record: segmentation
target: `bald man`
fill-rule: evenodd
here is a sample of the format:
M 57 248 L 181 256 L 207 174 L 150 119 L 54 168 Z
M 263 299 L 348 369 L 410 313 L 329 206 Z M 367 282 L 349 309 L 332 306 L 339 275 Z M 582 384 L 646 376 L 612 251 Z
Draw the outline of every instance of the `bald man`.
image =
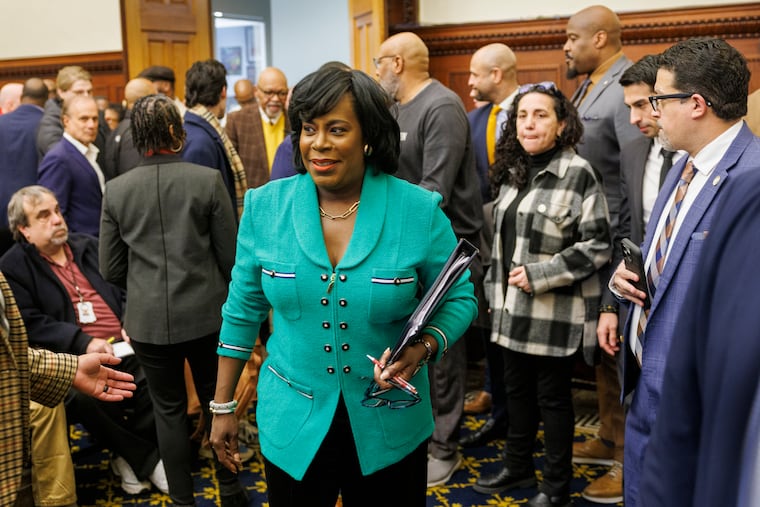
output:
M 493 160 L 496 141 L 500 138 L 502 127 L 518 89 L 516 58 L 512 50 L 504 44 L 494 43 L 481 47 L 471 57 L 469 78 L 470 98 L 486 103 L 468 114 L 482 199 L 485 204 L 492 201 L 488 172 Z M 490 341 L 490 322 L 487 303 L 482 293 L 482 287 L 476 287 L 480 308 L 479 315 L 475 325 L 482 329 L 485 354 L 487 361 L 491 392 L 477 391 L 470 402 L 467 396 L 464 412 L 478 412 L 485 402 L 487 410 L 489 396 L 491 403 L 491 416 L 479 430 L 463 437 L 460 443 L 463 447 L 481 447 L 495 438 L 505 438 L 507 429 L 506 395 L 503 379 L 502 347 Z M 492 241 L 491 227 L 484 227 L 481 254 L 485 255 Z M 486 221 L 490 213 L 483 213 Z
M 12 112 L 20 105 L 23 87 L 22 83 L 8 83 L 0 88 L 0 114 L 6 114 Z
M 241 109 L 228 114 L 225 130 L 236 149 L 243 163 L 249 188 L 255 188 L 268 182 L 276 151 L 289 131 L 290 127 L 285 108 L 288 91 L 287 79 L 282 71 L 273 67 L 262 70 L 256 86 L 248 79 L 238 80 L 234 86 L 236 100 L 241 105 Z
M 564 46 L 568 78 L 587 76 L 572 98 L 584 126 L 584 138 L 577 148 L 580 155 L 591 163 L 602 177 L 610 214 L 610 228 L 613 238 L 617 237 L 621 199 L 620 180 L 620 148 L 641 136 L 637 127 L 629 122 L 629 112 L 624 102 L 623 89 L 619 82 L 621 75 L 633 63 L 622 53 L 621 26 L 618 16 L 607 7 L 596 5 L 584 9 L 571 16 L 566 27 L 567 40 Z M 622 501 L 622 465 L 624 450 L 624 414 L 620 401 L 621 385 L 618 373 L 617 358 L 602 352 L 600 361 L 596 368 L 596 384 L 599 403 L 600 427 L 598 437 L 573 446 L 573 461 L 577 463 L 591 463 L 612 465 L 609 472 L 589 485 L 583 493 L 584 497 L 593 501 L 611 503 Z M 605 287 L 620 256 L 620 245 L 616 244 L 612 263 L 600 273 L 603 286 L 597 333 L 600 342 L 619 337 L 624 318 L 618 318 L 619 303 Z M 593 348 L 584 348 L 584 357 L 587 363 L 594 364 L 594 352 Z
M 63 215 L 71 231 L 84 233 L 97 237 L 99 233 L 102 195 L 106 179 L 97 161 L 98 149 L 94 143 L 98 133 L 99 114 L 94 97 L 85 95 L 76 95 L 64 102 L 61 115 L 64 132 L 61 139 L 43 158 L 38 169 L 38 183 L 54 192 Z
M 123 118 L 109 136 L 106 142 L 105 153 L 105 162 L 104 173 L 107 181 L 114 178 L 139 165 L 142 157 L 134 146 L 131 129 L 131 111 L 136 101 L 140 98 L 157 93 L 155 82 L 143 77 L 138 77 L 129 81 L 124 88 L 125 97 L 123 103 L 126 110 Z
M 479 246 L 483 217 L 480 187 L 470 135 L 470 127 L 463 103 L 455 93 L 430 76 L 428 48 L 418 36 L 410 32 L 403 32 L 390 37 L 381 44 L 378 55 L 374 60 L 376 67 L 376 76 L 381 85 L 399 105 L 395 110 L 401 133 L 401 148 L 397 176 L 432 191 L 438 192 L 443 198 L 441 206 L 448 217 L 457 236 Z M 462 456 L 458 451 L 459 421 L 463 412 L 466 378 L 466 340 L 458 340 L 441 362 L 430 368 L 433 389 L 431 394 L 435 415 L 435 428 L 429 446 L 428 487 L 446 483 L 461 464 Z M 471 268 L 473 282 L 476 286 L 482 282 L 482 264 L 478 258 Z M 469 328 L 473 336 L 467 340 L 483 340 L 475 328 Z

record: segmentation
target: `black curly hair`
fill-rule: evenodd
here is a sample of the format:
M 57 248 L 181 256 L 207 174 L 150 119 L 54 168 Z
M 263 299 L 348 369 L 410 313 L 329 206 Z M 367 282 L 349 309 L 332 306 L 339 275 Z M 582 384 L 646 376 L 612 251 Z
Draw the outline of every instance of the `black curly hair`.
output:
M 539 93 L 552 97 L 554 104 L 554 108 L 558 121 L 563 121 L 567 124 L 557 139 L 556 145 L 561 148 L 574 147 L 581 139 L 583 132 L 583 127 L 575 107 L 553 83 L 549 84 L 542 83 L 522 86 L 519 90 L 508 113 L 508 119 L 504 124 L 502 134 L 495 148 L 495 160 L 489 171 L 489 176 L 492 195 L 497 195 L 501 185 L 505 184 L 520 189 L 524 188 L 528 182 L 528 171 L 530 167 L 530 156 L 524 149 L 517 138 L 516 118 L 520 102 L 524 96 L 530 93 Z

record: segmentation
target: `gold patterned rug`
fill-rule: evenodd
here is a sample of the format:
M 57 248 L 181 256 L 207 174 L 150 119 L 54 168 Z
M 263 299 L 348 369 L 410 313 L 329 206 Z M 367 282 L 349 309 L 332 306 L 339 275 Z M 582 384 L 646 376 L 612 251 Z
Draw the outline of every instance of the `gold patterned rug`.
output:
M 171 505 L 170 498 L 155 489 L 140 495 L 126 495 L 120 488 L 120 480 L 111 473 L 107 451 L 90 442 L 88 434 L 78 425 L 72 427 L 72 437 L 79 505 L 108 507 L 127 506 L 163 507 Z M 535 488 L 513 490 L 507 494 L 483 495 L 474 491 L 472 487 L 480 473 L 492 473 L 498 469 L 504 447 L 504 440 L 496 440 L 485 447 L 463 450 L 463 465 L 453 476 L 448 484 L 429 489 L 426 507 L 511 507 L 523 505 L 526 500 L 536 494 Z M 193 463 L 197 505 L 201 507 L 213 507 L 219 505 L 219 499 L 214 468 L 210 460 L 199 457 Z M 240 476 L 249 493 L 251 507 L 268 507 L 261 455 L 257 451 L 246 465 Z M 575 507 L 590 507 L 599 505 L 582 499 L 580 493 L 588 483 L 606 473 L 606 467 L 591 465 L 574 465 L 574 475 L 571 487 Z M 577 408 L 575 440 L 581 441 L 594 436 L 599 423 L 592 410 L 587 410 L 582 407 Z M 485 423 L 485 416 L 466 416 L 462 428 L 463 434 L 476 430 Z M 539 432 L 534 455 L 539 481 L 543 462 L 543 433 Z

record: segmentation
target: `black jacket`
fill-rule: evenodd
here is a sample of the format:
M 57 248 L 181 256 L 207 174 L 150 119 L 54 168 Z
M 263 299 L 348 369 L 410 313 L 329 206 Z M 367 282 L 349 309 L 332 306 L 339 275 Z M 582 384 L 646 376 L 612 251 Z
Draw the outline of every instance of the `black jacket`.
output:
M 24 242 L 15 244 L 0 260 L 0 269 L 5 275 L 13 291 L 27 329 L 30 346 L 43 348 L 56 352 L 65 352 L 79 355 L 84 353 L 92 337 L 83 332 L 77 324 L 75 311 L 68 293 L 47 262 L 33 245 Z M 68 243 L 71 248 L 75 262 L 85 276 L 118 318 L 122 318 L 124 303 L 124 295 L 121 289 L 107 282 L 101 277 L 98 266 L 98 246 L 96 238 L 83 234 L 70 233 Z

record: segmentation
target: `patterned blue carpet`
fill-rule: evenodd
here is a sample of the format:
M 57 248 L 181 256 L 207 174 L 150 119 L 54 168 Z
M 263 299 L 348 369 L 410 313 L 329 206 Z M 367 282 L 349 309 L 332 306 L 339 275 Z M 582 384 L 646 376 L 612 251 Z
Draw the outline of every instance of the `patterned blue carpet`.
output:
M 74 445 L 77 488 L 80 506 L 102 506 L 106 507 L 129 506 L 171 506 L 170 498 L 155 489 L 140 495 L 127 495 L 119 488 L 120 480 L 110 471 L 108 453 L 89 442 L 87 433 L 78 425 L 72 428 L 72 439 Z M 507 507 L 520 506 L 536 493 L 535 488 L 515 490 L 499 495 L 481 495 L 473 490 L 472 486 L 481 473 L 492 473 L 498 469 L 504 445 L 504 440 L 498 440 L 482 448 L 463 450 L 464 460 L 462 468 L 456 472 L 448 484 L 428 490 L 427 507 Z M 197 506 L 210 507 L 219 505 L 214 469 L 210 460 L 198 457 L 193 464 Z M 241 479 L 247 488 L 251 507 L 268 507 L 262 461 L 256 453 L 241 473 Z M 574 465 L 574 476 L 572 484 L 572 494 L 575 507 L 590 507 L 600 505 L 581 498 L 580 493 L 587 484 L 606 472 L 606 467 L 590 465 Z M 576 427 L 576 440 L 581 441 L 594 435 L 594 427 L 580 420 Z M 463 433 L 474 431 L 485 423 L 485 418 L 478 416 L 467 416 L 463 425 Z M 537 475 L 540 482 L 543 457 L 542 436 L 540 432 L 535 453 Z

